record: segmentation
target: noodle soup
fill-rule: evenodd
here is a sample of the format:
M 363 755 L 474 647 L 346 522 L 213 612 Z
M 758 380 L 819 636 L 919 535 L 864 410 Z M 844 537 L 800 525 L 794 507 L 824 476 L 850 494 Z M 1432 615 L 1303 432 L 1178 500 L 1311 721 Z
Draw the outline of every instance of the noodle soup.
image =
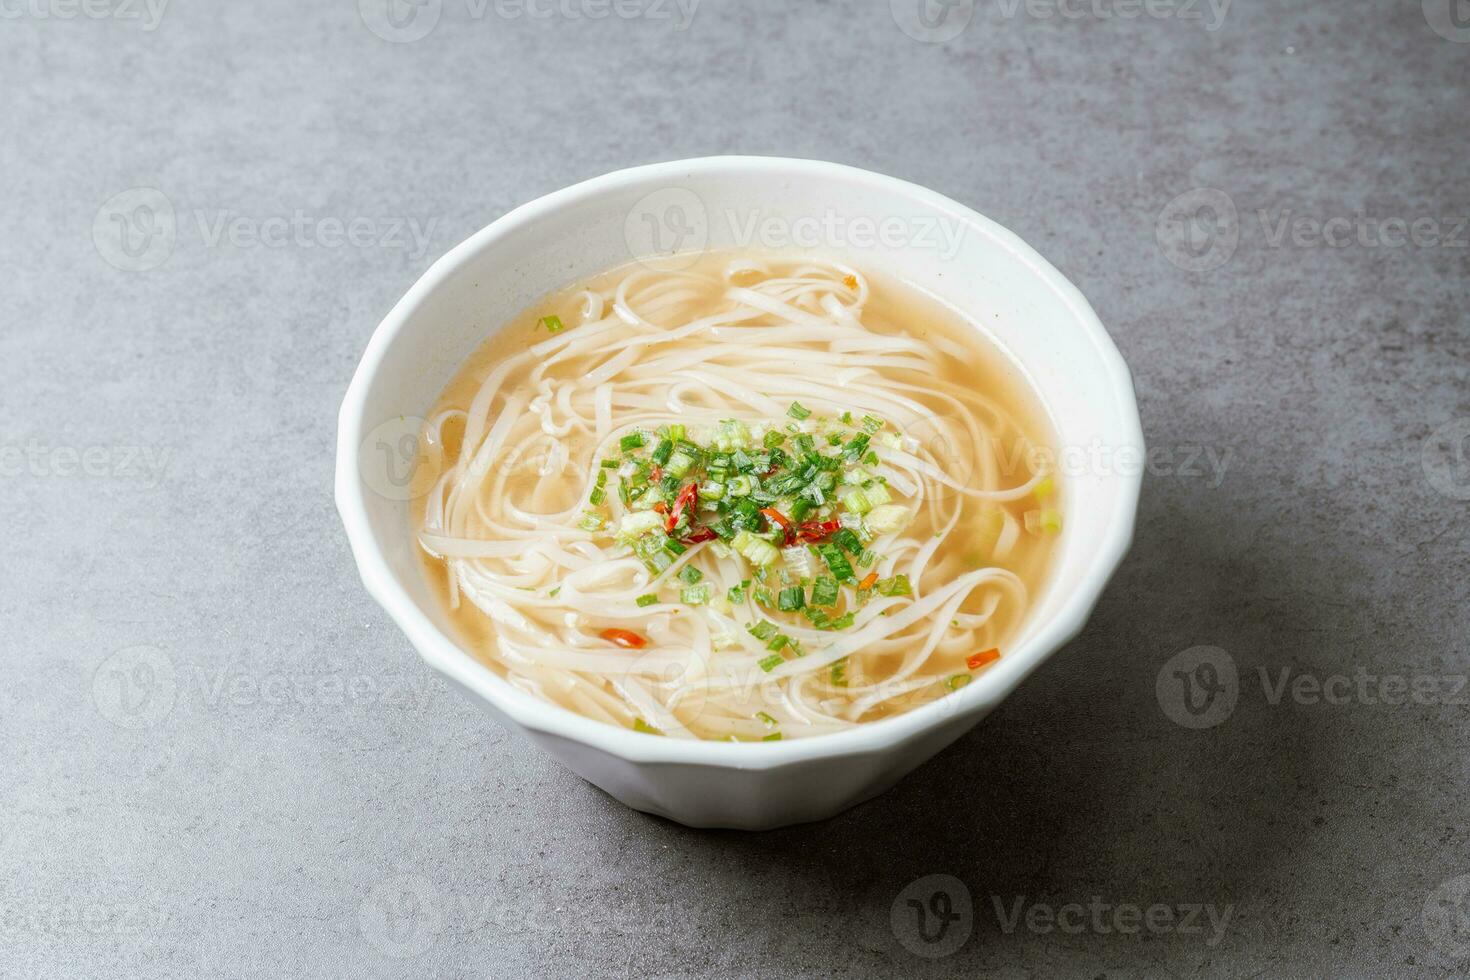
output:
M 420 438 L 417 466 L 432 488 L 416 499 L 412 518 L 429 575 L 466 647 L 519 688 L 594 719 L 666 737 L 756 741 L 835 733 L 948 695 L 1004 657 L 1043 582 L 1062 525 L 1049 431 L 1034 396 L 1008 360 L 962 317 L 914 289 L 864 270 L 799 254 L 710 254 L 678 273 L 630 265 L 558 293 L 517 317 L 472 356 L 442 394 Z

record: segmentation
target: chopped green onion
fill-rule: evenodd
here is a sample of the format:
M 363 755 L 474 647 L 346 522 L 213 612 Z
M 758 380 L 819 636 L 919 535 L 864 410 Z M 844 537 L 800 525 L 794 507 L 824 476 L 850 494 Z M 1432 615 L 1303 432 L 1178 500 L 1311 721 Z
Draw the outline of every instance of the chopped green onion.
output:
M 638 511 L 626 515 L 622 518 L 619 527 L 620 535 L 626 538 L 633 538 L 662 525 L 662 517 L 653 511 Z
M 692 565 L 685 565 L 680 571 L 678 577 L 687 584 L 692 585 L 699 583 L 703 577 L 703 573 L 697 568 Z
M 650 458 L 661 466 L 667 463 L 672 452 L 674 445 L 672 441 L 666 438 L 660 440 L 650 454 Z
M 763 711 L 756 713 L 755 717 L 763 722 L 769 728 L 775 728 L 778 723 L 774 717 Z
M 818 552 L 836 579 L 842 582 L 850 582 L 855 581 L 855 576 L 851 565 L 838 546 L 829 542 L 819 547 Z
M 833 577 L 823 575 L 815 578 L 810 603 L 815 606 L 832 606 L 836 604 L 840 593 L 838 583 Z
M 849 611 L 836 618 L 831 620 L 825 625 L 819 628 L 826 630 L 836 631 L 846 629 L 853 625 L 855 618 L 855 612 Z
M 737 533 L 731 545 L 743 556 L 754 564 L 762 567 L 770 565 L 776 561 L 779 556 L 779 552 L 777 548 L 768 542 L 756 536 L 746 529 Z
M 766 741 L 766 742 L 782 740 L 782 733 L 778 732 L 775 732 L 762 737 L 762 741 Z
M 764 435 L 763 440 L 763 444 L 766 449 L 776 449 L 785 441 L 785 437 L 779 430 L 771 430 Z
M 645 594 L 638 597 L 635 601 L 638 607 L 646 607 L 656 603 L 660 600 L 656 594 Z
M 830 664 L 830 682 L 833 687 L 847 687 L 847 668 L 848 658 L 844 657 Z
M 905 574 L 900 574 L 890 578 L 878 580 L 875 584 L 875 589 L 880 595 L 889 596 L 908 596 L 912 595 L 911 583 Z
M 563 324 L 557 315 L 548 315 L 539 319 L 537 325 L 539 327 L 544 326 L 550 334 L 555 334 L 559 332 L 563 329 Z
M 667 472 L 676 477 L 683 477 L 694 464 L 695 459 L 681 449 L 672 454 L 667 464 Z
M 773 623 L 765 620 L 761 620 L 756 623 L 747 626 L 747 631 L 758 640 L 764 641 L 768 641 L 778 633 L 778 627 Z
M 811 411 L 803 406 L 798 401 L 793 401 L 790 406 L 787 414 L 791 417 L 798 420 L 804 420 L 810 417 Z
M 972 675 L 967 673 L 951 675 L 945 682 L 946 687 L 952 691 L 957 690 L 969 684 L 972 679 Z
M 832 543 L 836 544 L 848 553 L 856 555 L 861 554 L 863 550 L 862 544 L 856 533 L 849 528 L 844 527 L 834 533 L 831 539 Z
M 1024 515 L 1024 521 L 1026 529 L 1033 534 L 1050 533 L 1055 533 L 1061 530 L 1061 514 L 1055 510 L 1028 511 Z
M 708 584 L 690 585 L 681 590 L 681 601 L 686 604 L 699 605 L 708 602 L 710 597 L 710 588 Z
M 785 658 L 778 654 L 773 654 L 758 661 L 758 665 L 763 671 L 768 672 L 772 671 L 775 667 L 779 666 L 785 662 Z
M 876 535 L 883 534 L 898 530 L 909 520 L 910 512 L 906 506 L 899 504 L 889 504 L 876 507 L 865 516 L 866 522 L 871 532 Z
M 733 605 L 738 605 L 744 602 L 746 597 L 745 590 L 745 582 L 731 587 L 727 590 L 726 599 Z
M 781 589 L 778 596 L 778 609 L 782 611 L 797 611 L 805 606 L 804 590 L 800 585 Z
M 669 425 L 669 438 L 674 441 L 684 440 L 687 436 L 686 427 L 680 423 L 673 423 Z
M 884 427 L 885 423 L 882 419 L 874 416 L 865 414 L 862 418 L 862 425 L 865 430 L 870 433 L 875 433 Z
M 641 447 L 645 445 L 645 435 L 640 431 L 636 431 L 620 438 L 620 448 L 624 451 L 630 451 Z

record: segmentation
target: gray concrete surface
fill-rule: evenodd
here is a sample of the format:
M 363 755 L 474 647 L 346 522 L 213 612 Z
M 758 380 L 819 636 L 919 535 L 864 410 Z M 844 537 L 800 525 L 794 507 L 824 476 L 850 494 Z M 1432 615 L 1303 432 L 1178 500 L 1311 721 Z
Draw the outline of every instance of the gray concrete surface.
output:
M 912 3 L 700 3 L 686 24 L 674 5 L 630 0 L 599 21 L 596 0 L 512 19 L 519 6 L 432 0 L 385 20 L 381 0 L 254 4 L 20 0 L 1 4 L 0 461 L 4 499 L 0 777 L 0 973 L 4 977 L 389 976 L 1453 976 L 1470 970 L 1467 719 L 1470 277 L 1470 35 L 1438 0 L 1195 4 L 982 0 L 955 37 L 918 41 Z M 762 835 L 695 832 L 625 810 L 502 731 L 432 677 L 359 586 L 331 501 L 335 409 L 371 329 L 431 259 L 512 206 L 573 181 L 638 162 L 726 152 L 817 156 L 897 174 L 953 195 L 1016 230 L 1082 287 L 1113 332 L 1136 376 L 1152 457 L 1135 548 L 1086 631 L 977 730 L 885 796 L 825 824 Z M 961 27 L 964 4 L 937 31 Z

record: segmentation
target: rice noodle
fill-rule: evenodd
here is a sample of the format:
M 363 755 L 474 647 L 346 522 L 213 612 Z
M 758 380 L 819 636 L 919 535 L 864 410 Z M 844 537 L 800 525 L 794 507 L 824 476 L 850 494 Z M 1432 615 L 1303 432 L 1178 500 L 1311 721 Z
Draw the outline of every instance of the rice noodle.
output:
M 865 317 L 874 293 L 867 277 L 841 263 L 737 255 L 682 274 L 636 268 L 569 295 L 568 328 L 496 363 L 464 401 L 440 409 L 424 427 L 420 460 L 439 474 L 418 515 L 420 546 L 444 566 L 451 605 L 463 598 L 492 626 L 481 652 L 518 687 L 610 724 L 650 726 L 678 738 L 791 738 L 834 732 L 944 695 L 947 679 L 966 672 L 965 656 L 1008 637 L 1030 601 L 1020 559 L 1040 561 L 1012 506 L 1040 491 L 1046 475 L 1026 430 L 1002 397 L 964 384 L 966 347 L 945 335 L 874 330 Z M 629 513 L 614 492 L 593 506 L 599 471 L 610 489 L 630 471 L 615 464 L 621 437 L 677 423 L 705 433 L 734 418 L 761 432 L 776 425 L 813 434 L 842 413 L 877 416 L 895 437 L 872 446 L 878 460 L 867 469 L 905 509 L 907 524 L 871 538 L 874 574 L 909 577 L 911 595 L 843 594 L 852 625 L 837 631 L 757 605 L 748 593 L 732 606 L 726 593 L 752 576 L 751 564 L 719 542 L 695 544 L 656 575 L 610 533 L 582 523 L 590 509 L 613 527 Z M 762 669 L 770 651 L 746 627 L 759 620 L 775 621 L 804 654 Z M 715 599 L 707 604 L 679 603 L 675 578 L 685 566 L 699 570 Z M 822 572 L 821 561 L 788 546 L 785 565 L 802 578 Z M 602 636 L 613 628 L 640 630 L 648 646 L 621 650 Z M 969 547 L 981 516 L 995 523 L 989 546 Z M 794 400 L 815 413 L 797 425 L 785 413 Z M 842 525 L 862 529 L 862 520 L 845 512 Z

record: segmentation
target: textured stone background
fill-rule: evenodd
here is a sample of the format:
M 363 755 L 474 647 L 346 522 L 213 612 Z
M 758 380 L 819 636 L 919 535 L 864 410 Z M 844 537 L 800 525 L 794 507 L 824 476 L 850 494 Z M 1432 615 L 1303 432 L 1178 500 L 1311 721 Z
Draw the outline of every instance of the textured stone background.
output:
M 981 0 L 963 32 L 934 44 L 907 37 L 914 3 L 701 3 L 681 31 L 674 7 L 624 0 L 636 18 L 509 17 L 471 0 L 429 0 L 390 26 L 381 2 L 174 3 L 152 13 L 137 0 L 16 0 L 0 4 L 0 270 L 0 460 L 4 501 L 0 771 L 0 975 L 77 977 L 335 975 L 634 976 L 1442 976 L 1470 970 L 1466 669 L 1470 277 L 1470 9 L 1455 28 L 1448 1 L 1264 2 L 1146 8 Z M 359 585 L 331 501 L 335 408 L 374 324 L 434 257 L 516 204 L 588 176 L 642 162 L 728 151 L 829 158 L 909 178 L 966 202 L 1018 232 L 1083 288 L 1132 365 L 1152 447 L 1136 546 L 1084 633 L 973 733 L 883 797 L 826 824 L 761 835 L 695 832 L 624 809 L 505 733 L 431 676 Z M 1204 645 L 1220 691 L 1204 716 L 1188 715 L 1174 670 L 1209 679 L 1177 654 Z M 943 895 L 958 918 L 926 945 L 907 897 Z M 300 211 L 305 243 L 266 247 L 218 229 L 271 230 Z M 1277 231 L 1283 218 L 1353 222 L 1346 238 Z M 1154 926 L 1120 934 L 1114 913 L 1153 906 Z M 329 244 L 334 223 L 361 219 L 362 244 Z M 1420 223 L 1419 242 L 1395 246 L 1395 221 Z M 1418 685 L 1418 703 L 1384 704 L 1396 684 Z M 424 243 L 390 235 L 395 219 L 416 221 Z

